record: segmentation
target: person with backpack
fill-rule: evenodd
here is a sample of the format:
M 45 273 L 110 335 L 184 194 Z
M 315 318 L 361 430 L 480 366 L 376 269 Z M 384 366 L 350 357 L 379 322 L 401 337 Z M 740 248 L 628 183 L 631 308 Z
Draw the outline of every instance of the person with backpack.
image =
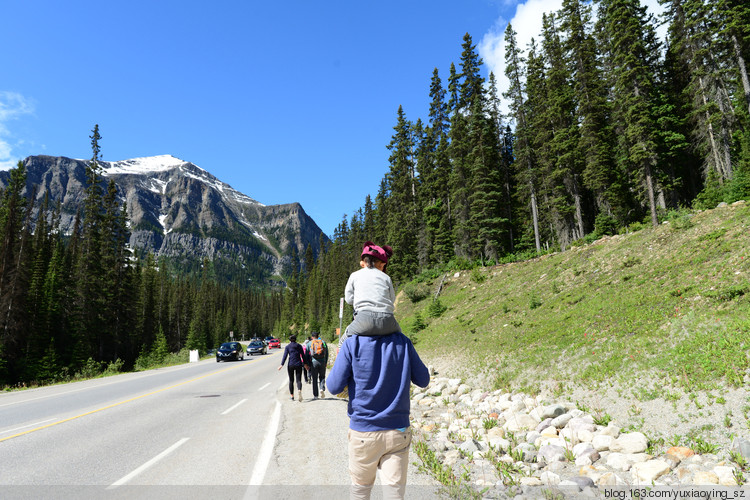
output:
M 312 332 L 312 338 L 309 344 L 308 351 L 310 358 L 309 366 L 310 368 L 313 393 L 313 399 L 317 399 L 320 391 L 320 396 L 325 399 L 325 379 L 326 371 L 329 355 L 328 347 L 325 341 L 320 338 L 319 332 Z

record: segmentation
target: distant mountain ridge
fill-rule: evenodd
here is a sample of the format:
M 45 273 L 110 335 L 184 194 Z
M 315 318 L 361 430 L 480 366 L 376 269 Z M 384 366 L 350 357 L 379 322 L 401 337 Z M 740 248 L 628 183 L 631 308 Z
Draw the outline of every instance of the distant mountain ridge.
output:
M 117 186 L 120 201 L 126 201 L 131 233 L 130 244 L 132 248 L 151 252 L 158 257 L 164 257 L 182 269 L 197 269 L 204 258 L 219 263 L 224 273 L 249 274 L 245 279 L 266 281 L 292 263 L 292 253 L 302 256 L 309 244 L 316 256 L 320 249 L 322 231 L 298 203 L 267 206 L 233 188 L 198 166 L 168 155 L 111 162 L 101 161 L 104 187 L 112 178 Z M 71 232 L 76 212 L 83 207 L 86 182 L 85 170 L 88 160 L 40 155 L 27 157 L 24 162 L 27 172 L 27 191 L 36 186 L 36 203 L 37 207 L 48 190 L 53 203 L 60 201 L 62 205 L 61 227 L 66 234 Z M 0 172 L 0 185 L 7 186 L 9 172 Z

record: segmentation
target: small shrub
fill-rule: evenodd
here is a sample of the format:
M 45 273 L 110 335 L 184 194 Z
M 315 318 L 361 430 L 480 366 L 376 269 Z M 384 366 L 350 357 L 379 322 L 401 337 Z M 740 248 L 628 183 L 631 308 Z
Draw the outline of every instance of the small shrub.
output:
M 728 302 L 733 300 L 736 298 L 741 297 L 747 293 L 750 287 L 746 285 L 736 285 L 722 290 L 713 291 L 706 294 L 708 296 L 717 300 L 721 302 Z
M 432 318 L 436 318 L 442 315 L 448 308 L 440 302 L 439 298 L 435 298 L 430 304 L 427 309 L 427 315 Z
M 541 306 L 542 305 L 542 301 L 534 294 L 532 294 L 529 306 L 531 310 L 535 309 Z
M 666 219 L 670 222 L 672 229 L 677 230 L 686 230 L 694 226 L 692 219 L 693 215 L 689 210 L 685 209 L 680 209 L 678 210 L 669 211 L 666 215 Z
M 486 275 L 482 270 L 481 268 L 474 268 L 471 272 L 471 280 L 479 284 L 483 283 L 486 279 Z
M 626 229 L 630 232 L 636 232 L 641 230 L 645 227 L 646 227 L 644 223 L 640 222 L 632 222 Z
M 599 413 L 598 412 L 596 416 L 593 417 L 595 425 L 607 426 L 612 420 L 612 416 L 605 412 L 604 414 Z
M 618 225 L 616 219 L 613 217 L 604 213 L 600 213 L 600 214 L 596 216 L 594 224 L 594 235 L 598 238 L 608 235 L 613 235 L 617 233 L 617 227 Z
M 113 375 L 121 372 L 124 362 L 124 361 L 118 358 L 118 359 L 114 361 L 109 363 L 103 373 L 105 375 Z
M 102 367 L 101 363 L 96 361 L 92 358 L 88 358 L 87 360 L 81 368 L 79 372 L 76 373 L 75 378 L 80 379 L 85 379 L 98 377 L 102 372 Z
M 496 427 L 498 423 L 497 419 L 491 418 L 487 418 L 483 420 L 483 425 L 486 430 Z
M 414 317 L 412 324 L 412 329 L 414 332 L 418 332 L 425 329 L 427 325 L 425 323 L 421 315 L 422 314 L 418 312 Z
M 695 437 L 692 444 L 692 448 L 697 454 L 701 455 L 708 454 L 712 454 L 716 453 L 719 449 L 719 445 L 712 444 L 707 442 L 701 438 Z
M 426 298 L 430 293 L 429 289 L 427 285 L 423 283 L 407 283 L 403 288 L 405 295 L 409 298 L 412 303 L 416 303 Z
M 641 261 L 640 258 L 630 256 L 625 259 L 622 264 L 624 268 L 630 268 L 640 264 Z

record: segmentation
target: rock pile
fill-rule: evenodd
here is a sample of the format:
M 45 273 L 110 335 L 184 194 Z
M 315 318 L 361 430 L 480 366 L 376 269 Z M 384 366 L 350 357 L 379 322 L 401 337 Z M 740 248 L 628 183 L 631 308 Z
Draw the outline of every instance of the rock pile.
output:
M 607 418 L 585 413 L 569 402 L 542 400 L 519 393 L 487 392 L 469 387 L 458 379 L 434 378 L 426 389 L 415 388 L 412 397 L 412 425 L 416 439 L 424 440 L 443 467 L 450 467 L 454 475 L 491 498 L 511 495 L 520 488 L 542 486 L 568 488 L 576 492 L 592 493 L 601 488 L 653 486 L 678 487 L 694 485 L 735 487 L 744 483 L 742 468 L 728 459 L 729 451 L 700 455 L 688 447 L 674 446 L 664 450 L 654 449 L 642 432 L 625 432 Z M 731 449 L 738 455 L 750 459 L 750 441 L 736 437 Z

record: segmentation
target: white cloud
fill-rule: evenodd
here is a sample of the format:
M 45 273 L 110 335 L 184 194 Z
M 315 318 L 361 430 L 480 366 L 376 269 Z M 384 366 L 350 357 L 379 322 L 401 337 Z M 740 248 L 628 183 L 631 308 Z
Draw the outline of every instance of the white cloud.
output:
M 34 113 L 34 107 L 31 101 L 20 94 L 15 92 L 0 90 L 0 170 L 10 170 L 16 166 L 18 159 L 13 154 L 12 134 L 10 133 L 7 123 L 24 115 L 26 115 Z
M 525 55 L 532 38 L 536 40 L 537 44 L 541 43 L 542 21 L 543 14 L 560 11 L 562 7 L 562 0 L 529 0 L 524 3 L 517 4 L 514 16 L 510 21 L 516 34 L 516 43 Z M 494 73 L 503 105 L 503 112 L 507 112 L 506 101 L 501 94 L 508 89 L 508 81 L 505 75 L 505 30 L 508 24 L 507 20 L 501 17 L 495 23 L 492 29 L 484 35 L 478 46 L 479 53 L 489 70 Z M 658 20 L 658 14 L 662 13 L 664 9 L 657 0 L 640 0 Z M 666 26 L 662 26 L 656 31 L 663 41 L 666 31 Z M 594 9 L 593 15 L 597 14 Z

